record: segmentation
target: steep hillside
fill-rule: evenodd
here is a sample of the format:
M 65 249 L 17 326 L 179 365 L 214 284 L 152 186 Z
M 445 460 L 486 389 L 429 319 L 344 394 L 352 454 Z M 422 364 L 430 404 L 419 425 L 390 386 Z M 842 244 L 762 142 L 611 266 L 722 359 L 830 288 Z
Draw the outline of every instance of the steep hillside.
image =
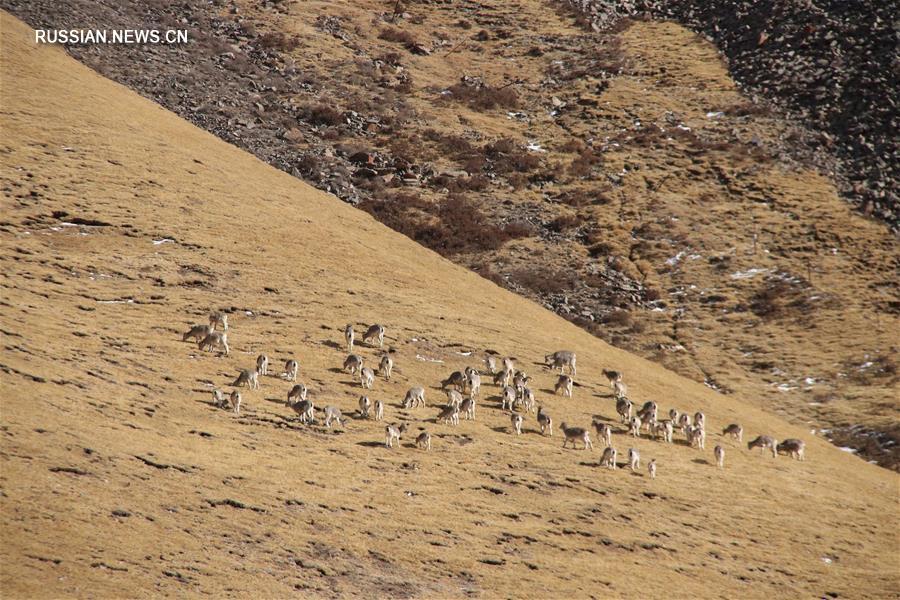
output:
M 762 412 L 737 394 L 725 396 L 607 344 L 540 307 L 448 262 L 342 202 L 262 163 L 73 61 L 58 49 L 34 46 L 27 26 L 2 12 L 2 73 L 2 130 L 2 360 L 0 436 L 0 587 L 5 597 L 123 597 L 155 595 L 370 597 L 612 597 L 683 596 L 879 598 L 897 595 L 896 475 L 840 451 L 820 437 Z M 560 436 L 541 437 L 528 415 L 523 436 L 512 435 L 492 384 L 485 387 L 475 423 L 435 424 L 438 380 L 490 350 L 513 356 L 533 376 L 538 397 L 556 420 L 587 426 L 593 416 L 615 423 L 613 402 L 600 368 L 622 369 L 634 401 L 657 400 L 663 410 L 706 411 L 710 434 L 705 451 L 614 434 L 620 453 L 632 446 L 659 463 L 659 476 L 598 468 L 599 451 L 563 450 Z M 383 447 L 383 424 L 351 416 L 361 389 L 339 366 L 344 357 L 341 329 L 346 322 L 386 324 L 396 377 L 377 381 L 370 395 L 385 402 L 387 422 L 407 422 L 413 435 L 426 428 L 435 436 L 431 453 L 414 449 L 410 434 L 394 450 Z M 282 403 L 290 385 L 276 375 L 288 357 L 300 359 L 300 376 L 317 405 L 336 404 L 348 417 L 344 426 L 302 425 Z M 806 440 L 807 461 L 762 456 L 717 435 L 723 424 L 741 421 L 749 437 L 762 433 Z M 272 358 L 276 373 L 262 378 L 260 391 L 246 390 L 240 416 L 212 407 L 210 390 L 227 386 L 262 351 Z M 229 312 L 231 355 L 220 357 L 181 341 L 181 333 L 214 308 Z M 572 400 L 549 395 L 554 375 L 537 364 L 544 353 L 562 347 L 579 352 L 579 385 Z M 429 408 L 404 411 L 398 405 L 406 387 L 427 385 Z M 715 469 L 711 447 L 727 447 L 726 469 Z M 378 348 L 361 347 L 367 362 L 377 360 Z

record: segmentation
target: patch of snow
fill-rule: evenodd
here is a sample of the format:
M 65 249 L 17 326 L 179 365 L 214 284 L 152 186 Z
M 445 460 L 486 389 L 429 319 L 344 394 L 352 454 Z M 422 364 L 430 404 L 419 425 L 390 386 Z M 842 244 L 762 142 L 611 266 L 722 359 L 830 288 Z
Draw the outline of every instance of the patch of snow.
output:
M 755 277 L 757 275 L 769 272 L 771 269 L 753 268 L 746 271 L 741 272 L 741 271 L 730 274 L 732 279 L 747 279 Z
M 98 300 L 95 302 L 102 304 L 119 304 L 134 303 L 134 299 L 127 299 L 125 300 Z
M 804 382 L 808 385 L 813 385 L 816 381 L 816 379 L 811 377 L 806 377 L 804 380 Z
M 665 261 L 667 265 L 673 266 L 679 262 L 683 257 L 686 253 L 686 251 L 679 251 L 675 256 L 670 258 Z
M 682 124 L 678 124 L 676 127 L 681 130 L 686 131 L 691 131 L 691 128 L 686 126 Z
M 166 243 L 174 243 L 175 241 L 174 239 L 168 238 L 160 238 L 162 239 L 154 240 L 151 242 L 155 245 L 160 245 Z
M 531 142 L 526 146 L 528 150 L 536 152 L 545 152 L 547 151 L 540 146 L 540 145 L 535 142 Z
M 839 450 L 850 453 L 854 453 L 853 454 L 857 453 L 857 449 L 852 448 L 848 447 L 839 447 Z
M 458 352 L 456 353 L 462 356 L 471 356 L 473 353 L 471 351 L 468 351 L 464 352 Z
M 416 359 L 425 362 L 440 363 L 444 363 L 444 361 L 440 359 L 439 359 L 424 357 L 418 354 L 416 354 Z
M 833 562 L 831 558 L 826 557 L 822 556 L 824 557 L 821 557 L 822 562 L 826 564 L 830 564 Z
M 724 116 L 724 112 L 720 111 L 715 111 L 717 112 L 710 112 L 706 113 L 706 118 L 710 119 L 715 118 L 720 118 Z
M 796 386 L 792 386 L 786 383 L 783 383 L 776 386 L 777 391 L 786 392 L 796 389 Z

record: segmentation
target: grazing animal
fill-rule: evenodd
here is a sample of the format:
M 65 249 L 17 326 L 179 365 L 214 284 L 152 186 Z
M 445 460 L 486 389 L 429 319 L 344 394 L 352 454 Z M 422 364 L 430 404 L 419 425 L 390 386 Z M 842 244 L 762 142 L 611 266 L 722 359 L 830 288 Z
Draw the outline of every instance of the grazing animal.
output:
M 255 370 L 242 370 L 236 379 L 232 384 L 233 387 L 247 386 L 251 390 L 259 389 L 258 372 Z
M 748 451 L 758 447 L 764 452 L 766 448 L 771 450 L 773 458 L 777 458 L 777 440 L 771 436 L 761 435 L 748 443 Z
M 628 452 L 629 467 L 634 473 L 640 466 L 640 455 L 638 450 L 634 448 L 630 448 Z
M 330 429 L 332 422 L 336 422 L 343 427 L 342 414 L 339 408 L 334 406 L 329 405 L 329 406 L 324 407 L 323 411 L 324 413 L 324 425 Z
M 368 418 L 371 406 L 371 402 L 368 396 L 362 395 L 364 396 L 360 396 L 358 404 L 359 406 L 359 416 L 362 418 Z
M 743 429 L 741 425 L 737 424 L 730 424 L 723 430 L 722 435 L 731 437 L 741 443 L 742 439 Z
M 183 341 L 187 341 L 193 339 L 198 342 L 202 340 L 215 330 L 209 325 L 201 324 L 192 326 L 190 330 L 183 334 Z
M 627 397 L 627 387 L 624 383 L 620 381 L 616 381 L 613 385 L 614 394 L 617 399 L 621 399 Z
M 376 400 L 374 403 L 374 417 L 376 421 L 382 421 L 384 417 L 384 403 L 380 400 Z
M 360 376 L 360 382 L 362 387 L 366 389 L 372 389 L 375 379 L 375 371 L 368 367 L 363 367 L 359 370 Z
M 420 404 L 422 407 L 426 407 L 425 398 L 425 391 L 423 387 L 416 386 L 409 389 L 406 394 L 403 402 L 403 406 L 405 409 L 414 408 Z
M 484 364 L 489 374 L 493 375 L 498 372 L 497 360 L 495 356 L 491 355 L 485 355 L 484 360 Z
M 502 410 L 513 410 L 516 399 L 516 392 L 514 388 L 510 386 L 504 386 L 502 394 Z
M 573 449 L 578 447 L 577 446 L 576 442 L 582 442 L 584 446 L 584 449 L 591 449 L 592 451 L 593 446 L 589 437 L 588 431 L 583 428 L 577 427 L 568 427 L 564 421 L 560 426 L 560 428 L 564 434 L 564 441 L 563 448 L 565 448 L 568 442 L 571 441 L 573 445 Z
M 368 328 L 363 336 L 363 341 L 366 343 L 370 343 L 374 340 L 378 342 L 379 347 L 383 347 L 385 331 L 385 326 L 378 324 L 373 324 Z
M 360 355 L 354 354 L 349 354 L 345 359 L 342 367 L 344 371 L 348 371 L 351 375 L 357 374 L 362 369 L 364 360 Z
M 454 389 L 449 389 L 445 392 L 448 399 L 448 405 L 460 406 L 463 400 L 463 396 L 458 390 Z
M 352 324 L 347 324 L 344 331 L 344 337 L 347 344 L 348 349 L 348 353 L 352 353 L 355 338 L 355 334 L 354 329 Z
M 777 453 L 782 453 L 790 455 L 791 457 L 801 461 L 805 460 L 804 454 L 805 452 L 805 442 L 794 438 L 789 438 L 778 444 L 777 443 L 776 449 Z
M 640 431 L 642 424 L 642 420 L 639 418 L 641 417 L 633 416 L 630 422 L 630 432 L 633 437 L 640 437 Z
M 616 412 L 620 415 L 622 423 L 626 423 L 630 421 L 632 417 L 632 412 L 633 406 L 632 402 L 624 398 L 619 398 L 616 403 Z
M 460 412 L 464 415 L 467 420 L 475 420 L 475 410 L 476 402 L 474 398 L 470 397 L 463 400 L 459 406 Z
M 221 326 L 223 332 L 228 330 L 228 314 L 217 312 L 213 313 L 209 316 L 209 325 L 215 330 L 219 326 Z
M 465 390 L 466 381 L 466 377 L 464 373 L 460 371 L 452 372 L 449 377 L 441 382 L 441 389 L 445 389 L 452 386 L 461 391 Z
M 305 400 L 307 399 L 308 390 L 304 384 L 300 383 L 294 385 L 289 391 L 287 395 L 286 406 L 290 406 L 294 402 Z
M 285 363 L 284 375 L 288 381 L 296 381 L 297 376 L 299 371 L 299 363 L 294 359 L 288 359 Z
M 714 454 L 716 462 L 718 468 L 724 468 L 725 452 L 724 448 L 720 445 L 716 445 L 714 449 Z
M 407 428 L 406 422 L 398 426 L 394 424 L 386 425 L 385 432 L 386 437 L 385 446 L 389 448 L 393 448 L 393 441 L 395 440 L 399 441 Z
M 615 470 L 617 467 L 617 450 L 611 446 L 607 446 L 604 450 L 600 460 L 600 466 L 604 466 L 610 469 Z
M 269 358 L 264 354 L 262 354 L 257 357 L 256 364 L 256 368 L 259 374 L 264 376 L 268 374 L 268 370 Z
M 603 369 L 602 373 L 608 380 L 611 388 L 617 382 L 621 382 L 623 378 L 622 372 L 616 371 Z
M 393 364 L 393 359 L 389 356 L 386 353 L 381 359 L 379 364 L 378 371 L 384 378 L 386 380 L 390 380 L 392 374 Z
M 227 401 L 223 392 L 219 389 L 213 389 L 213 404 L 218 408 L 223 408 L 227 405 Z
M 562 390 L 562 396 L 572 398 L 573 390 L 574 381 L 570 375 L 561 374 L 555 384 L 554 393 L 559 394 Z
M 517 413 L 513 413 L 510 417 L 513 430 L 516 435 L 521 435 L 522 431 L 522 427 L 524 420 L 523 416 Z
M 551 416 L 545 412 L 542 406 L 538 408 L 538 409 L 536 418 L 541 430 L 542 435 L 549 433 L 549 437 L 553 435 L 553 425 Z
M 651 479 L 655 479 L 656 478 L 657 468 L 656 460 L 652 459 L 648 464 L 648 469 L 649 475 Z
M 577 374 L 576 364 L 577 358 L 575 352 L 564 350 L 560 350 L 544 357 L 545 363 L 553 369 L 560 369 L 560 372 L 567 368 L 573 377 Z
M 611 446 L 612 438 L 612 428 L 607 424 L 597 421 L 591 421 L 599 441 L 603 441 L 607 447 Z
M 453 425 L 459 425 L 459 415 L 460 409 L 458 405 L 449 405 L 442 408 L 437 418 L 437 422 L 444 422 Z
M 225 332 L 213 331 L 204 337 L 199 343 L 199 349 L 202 351 L 209 351 L 215 349 L 220 349 L 224 351 L 224 355 L 229 355 L 230 349 L 228 344 L 227 335 Z
M 299 417 L 301 422 L 305 424 L 314 420 L 315 414 L 315 408 L 313 402 L 310 400 L 303 400 L 289 404 L 291 408 Z
M 415 442 L 417 447 L 426 451 L 431 451 L 431 435 L 428 431 L 424 431 L 418 435 Z
M 241 393 L 237 390 L 233 390 L 230 396 L 231 403 L 233 407 L 234 414 L 240 414 L 240 407 L 242 398 Z

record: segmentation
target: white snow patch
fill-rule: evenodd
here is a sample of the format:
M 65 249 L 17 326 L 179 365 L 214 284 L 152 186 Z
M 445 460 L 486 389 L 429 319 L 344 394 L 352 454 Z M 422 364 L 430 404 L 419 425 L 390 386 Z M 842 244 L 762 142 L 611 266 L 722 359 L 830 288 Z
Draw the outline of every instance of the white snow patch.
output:
M 134 303 L 134 299 L 127 299 L 125 300 L 97 300 L 97 303 L 104 304 L 127 304 Z
M 175 241 L 174 239 L 168 238 L 160 238 L 162 239 L 154 240 L 151 242 L 155 245 L 160 245 L 166 243 L 174 243 Z
M 527 145 L 527 149 L 534 152 L 545 152 L 547 151 L 540 146 L 540 145 L 535 142 L 531 142 Z
M 673 266 L 679 262 L 683 257 L 686 253 L 686 251 L 679 251 L 675 256 L 670 258 L 665 261 L 667 265 Z
M 431 358 L 420 356 L 422 355 L 417 354 L 415 359 L 425 362 L 440 363 L 444 363 L 444 361 L 440 359 Z
M 848 447 L 839 447 L 839 450 L 850 453 L 854 453 L 853 454 L 857 453 L 857 449 L 852 448 Z
M 770 269 L 754 268 L 745 271 L 741 271 L 730 274 L 732 279 L 747 279 L 755 277 L 756 275 L 766 273 L 770 271 Z
M 724 116 L 724 112 L 720 111 L 715 111 L 717 112 L 710 112 L 706 113 L 706 118 L 712 119 L 713 118 L 720 118 Z

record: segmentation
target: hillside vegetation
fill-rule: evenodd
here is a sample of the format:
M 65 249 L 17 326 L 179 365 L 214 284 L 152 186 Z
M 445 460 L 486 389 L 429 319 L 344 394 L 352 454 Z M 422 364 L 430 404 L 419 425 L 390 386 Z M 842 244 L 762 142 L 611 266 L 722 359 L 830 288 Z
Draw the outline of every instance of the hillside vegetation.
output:
M 2 69 L 2 130 L 2 360 L 0 428 L 0 587 L 5 597 L 124 597 L 160 595 L 363 597 L 787 597 L 882 598 L 898 595 L 897 475 L 839 450 L 822 438 L 761 410 L 741 392 L 725 395 L 608 344 L 539 306 L 451 263 L 349 206 L 257 160 L 74 61 L 59 49 L 35 46 L 28 26 L 0 12 Z M 557 420 L 587 426 L 593 417 L 615 423 L 613 401 L 601 368 L 623 370 L 633 401 L 707 413 L 707 451 L 614 434 L 620 454 L 632 445 L 659 464 L 659 478 L 598 468 L 599 451 L 563 450 L 561 436 L 541 437 L 529 415 L 523 436 L 512 436 L 493 385 L 485 384 L 476 422 L 435 424 L 440 379 L 490 351 L 513 356 L 534 378 L 538 398 Z M 386 323 L 396 377 L 377 381 L 370 395 L 386 402 L 386 420 L 433 432 L 433 451 L 416 450 L 409 435 L 393 450 L 383 447 L 383 424 L 351 417 L 361 388 L 339 368 L 345 355 L 341 331 L 345 323 Z M 300 360 L 300 376 L 317 405 L 335 404 L 349 417 L 343 427 L 302 426 L 283 402 L 290 385 L 276 374 L 291 356 Z M 806 440 L 808 460 L 773 459 L 724 440 L 717 432 L 727 423 L 742 422 L 747 438 L 763 433 Z M 211 406 L 211 389 L 227 385 L 262 352 L 271 356 L 276 375 L 262 378 L 260 391 L 246 391 L 240 416 Z M 231 355 L 221 358 L 180 340 L 182 332 L 216 308 L 229 312 Z M 549 395 L 554 374 L 538 365 L 545 353 L 565 347 L 579 353 L 579 385 L 572 400 Z M 404 391 L 415 383 L 427 386 L 429 408 L 405 411 L 398 407 Z M 726 446 L 726 469 L 715 469 L 711 446 Z M 378 348 L 360 348 L 367 361 L 376 361 Z

